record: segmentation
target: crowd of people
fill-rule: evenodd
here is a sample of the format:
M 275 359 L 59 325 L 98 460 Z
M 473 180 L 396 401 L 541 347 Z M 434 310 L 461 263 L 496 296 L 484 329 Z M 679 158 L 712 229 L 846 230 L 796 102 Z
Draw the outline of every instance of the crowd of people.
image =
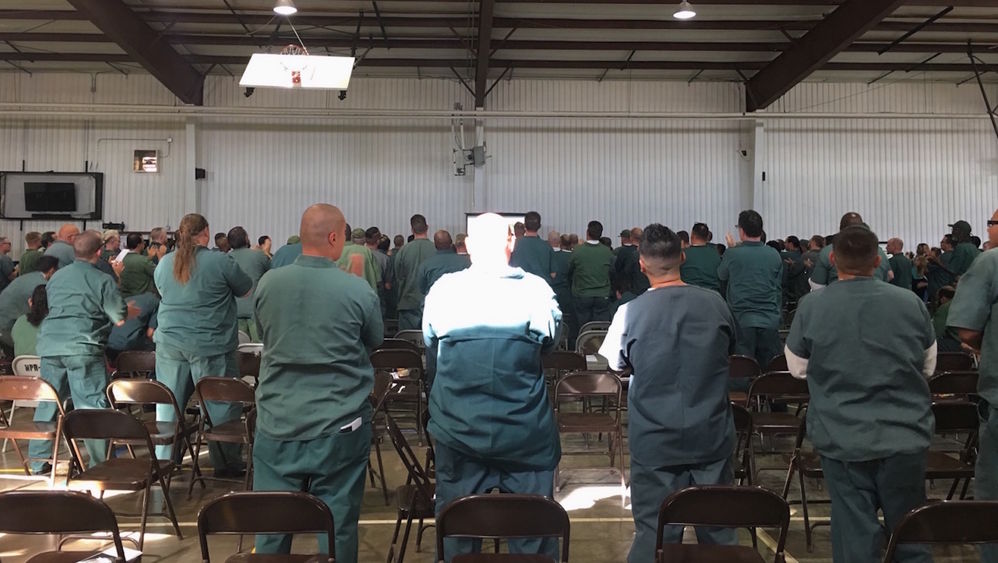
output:
M 658 223 L 622 231 L 616 249 L 598 221 L 589 221 L 583 237 L 551 231 L 542 239 L 541 214 L 532 211 L 512 227 L 500 215 L 484 214 L 463 233 L 432 232 L 424 215 L 411 216 L 409 238 L 384 236 L 378 227 L 352 228 L 337 207 L 317 203 L 304 211 L 299 234 L 271 254 L 271 238 L 252 239 L 241 225 L 213 236 L 203 215 L 186 214 L 176 232 L 127 233 L 123 250 L 118 231 L 81 231 L 69 223 L 55 233 L 27 233 L 27 249 L 16 266 L 9 257 L 10 242 L 0 238 L 0 344 L 7 355 L 40 355 L 42 376 L 78 409 L 107 408 L 108 363 L 124 350 L 156 350 L 156 377 L 185 405 L 197 381 L 206 376 L 239 376 L 234 358 L 240 331 L 264 345 L 258 382 L 253 487 L 259 490 L 308 490 L 328 503 L 336 523 L 336 556 L 339 561 L 357 561 L 358 523 L 371 438 L 373 368 L 369 356 L 383 341 L 386 323 L 422 331 L 430 367 L 428 431 L 435 443 L 437 512 L 454 498 L 493 490 L 553 496 L 553 473 L 562 455 L 540 359 L 591 320 L 611 323 L 599 351 L 613 370 L 630 373 L 628 424 L 632 507 L 636 531 L 628 561 L 635 563 L 653 560 L 658 507 L 670 493 L 691 484 L 727 484 L 733 481 L 732 456 L 736 441 L 729 398 L 729 355 L 746 354 L 764 367 L 782 353 L 792 374 L 808 381 L 808 436 L 820 455 L 832 506 L 832 542 L 835 562 L 879 561 L 883 545 L 878 509 L 891 529 L 909 509 L 925 503 L 925 456 L 934 428 L 928 384 L 940 349 L 980 354 L 981 431 L 975 495 L 998 500 L 998 332 L 989 324 L 998 296 L 998 253 L 983 252 L 967 221 L 955 221 L 937 249 L 921 245 L 906 254 L 901 239 L 889 238 L 885 250 L 857 212 L 843 214 L 836 235 L 767 239 L 761 214 L 749 209 L 737 215 L 737 233 L 718 244 L 704 222 L 677 232 Z M 211 444 L 210 454 L 216 477 L 240 475 L 246 468 L 237 445 Z M 513 552 L 558 554 L 553 540 L 510 541 Z M 257 553 L 287 553 L 291 541 L 283 536 L 260 536 Z M 736 543 L 732 530 L 697 529 L 701 543 Z M 52 470 L 42 463 L 53 445 L 35 440 L 29 449 L 39 473 Z M 239 409 L 207 405 L 216 425 L 240 417 Z M 479 548 L 471 540 L 448 540 L 447 558 Z M 998 212 L 989 220 L 984 250 L 998 243 Z M 106 458 L 106 443 L 85 442 L 91 463 Z M 35 421 L 53 421 L 57 410 L 42 405 L 35 412 Z M 926 549 L 905 550 L 903 561 L 927 560 Z M 157 421 L 171 421 L 176 413 L 170 406 L 157 411 Z M 668 528 L 665 541 L 681 541 L 681 529 Z M 998 553 L 982 550 L 985 562 L 998 563 Z

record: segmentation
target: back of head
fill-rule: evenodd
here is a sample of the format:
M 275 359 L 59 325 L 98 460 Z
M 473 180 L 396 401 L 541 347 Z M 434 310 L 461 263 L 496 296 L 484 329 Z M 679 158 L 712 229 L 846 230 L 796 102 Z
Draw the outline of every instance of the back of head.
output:
M 47 316 L 49 312 L 47 298 L 46 285 L 40 284 L 35 287 L 31 296 L 31 301 L 29 310 L 26 315 L 28 322 L 34 326 L 38 327 Z
M 681 265 L 682 242 L 678 235 L 669 228 L 657 223 L 647 225 L 644 230 L 638 246 L 639 254 L 649 274 L 653 276 L 661 276 Z
M 306 209 L 301 220 L 300 235 L 303 253 L 308 254 L 322 256 L 335 260 L 341 256 L 346 239 L 346 232 L 347 224 L 342 213 L 337 207 L 327 204 L 314 204 Z M 330 234 L 335 235 L 335 244 L 330 244 Z
M 371 227 L 365 230 L 365 235 L 366 243 L 372 245 L 377 245 L 380 241 L 381 237 L 381 233 L 378 227 Z
M 30 246 L 38 245 L 41 241 L 41 233 L 33 231 L 29 232 L 25 235 L 25 242 Z
M 43 255 L 36 261 L 36 271 L 44 274 L 54 270 L 57 270 L 60 264 L 57 257 L 49 255 Z
M 588 223 L 587 228 L 587 240 L 597 241 L 602 237 L 603 229 L 603 225 L 598 221 L 593 220 Z
M 74 251 L 76 258 L 86 260 L 91 260 L 103 245 L 101 234 L 97 231 L 92 230 L 88 230 L 75 236 L 73 244 Z
M 848 212 L 841 217 L 840 222 L 839 229 L 841 230 L 846 228 L 846 227 L 863 224 L 863 220 L 859 213 L 855 212 Z
M 396 248 L 399 248 L 403 246 L 405 242 L 405 237 L 399 234 L 394 237 L 394 241 L 393 242 Z
M 410 219 L 410 226 L 413 234 L 419 235 L 427 233 L 428 227 L 426 219 L 423 215 L 419 214 L 414 214 Z
M 739 215 L 738 221 L 738 225 L 744 232 L 746 236 L 753 238 L 763 237 L 763 220 L 760 214 L 754 210 L 743 210 Z
M 688 245 L 690 241 L 690 236 L 688 232 L 684 230 L 682 230 L 677 233 L 676 233 L 679 238 L 683 243 Z
M 547 241 L 552 247 L 560 245 L 560 241 L 561 235 L 557 231 L 553 230 L 548 233 Z
M 792 250 L 796 251 L 800 250 L 800 242 L 799 238 L 793 235 L 791 235 L 786 238 L 785 245 L 787 250 Z
M 825 238 L 820 235 L 813 235 L 810 239 L 810 243 L 814 245 L 818 249 L 822 249 L 825 245 Z
M 531 232 L 536 232 L 540 230 L 541 226 L 541 215 L 535 211 L 531 211 L 526 214 L 524 220 L 524 224 L 526 231 Z
M 466 245 L 465 243 L 468 235 L 464 233 L 458 233 L 454 238 L 454 246 L 459 250 L 466 251 Z
M 263 236 L 258 237 L 258 245 L 262 247 L 266 242 L 270 240 L 270 237 L 266 235 L 261 235 Z
M 200 214 L 193 213 L 183 216 L 177 231 L 176 249 L 174 255 L 173 273 L 176 280 L 182 284 L 186 284 L 192 276 L 195 264 L 197 243 L 194 239 L 209 229 L 207 220 Z
M 449 250 L 453 245 L 452 237 L 448 231 L 444 230 L 439 230 L 435 232 L 433 239 L 435 248 L 438 250 Z
M 71 244 L 76 236 L 81 232 L 76 225 L 70 224 L 63 224 L 58 231 L 58 239 Z M 100 234 L 98 234 L 98 238 L 100 238 Z
M 47 231 L 42 234 L 40 239 L 42 247 L 48 248 L 55 240 L 55 233 L 51 231 Z
M 876 234 L 866 227 L 856 225 L 847 227 L 836 235 L 833 248 L 834 263 L 837 270 L 842 273 L 865 276 L 871 275 L 877 264 L 879 242 Z
M 161 242 L 161 239 L 165 237 L 165 229 L 162 227 L 155 227 L 150 231 L 149 236 L 150 241 L 157 242 Z
M 709 241 L 710 233 L 708 226 L 705 223 L 699 222 L 693 225 L 690 232 L 690 239 L 698 242 L 705 243 Z
M 579 241 L 579 238 L 577 234 L 573 233 L 569 235 L 570 239 L 571 245 L 574 246 L 578 245 Z
M 496 263 L 508 261 L 509 248 L 511 244 L 508 221 L 499 215 L 492 213 L 484 213 L 468 225 L 468 236 L 466 240 L 468 251 L 474 262 Z
M 391 246 L 392 240 L 387 236 L 383 234 L 377 242 L 377 248 L 381 251 L 387 253 Z
M 564 234 L 560 236 L 559 245 L 562 250 L 571 250 L 573 245 L 572 238 L 570 234 Z
M 118 230 L 112 229 L 108 229 L 103 232 L 102 236 L 102 240 L 106 243 L 114 239 L 120 239 L 120 234 Z
M 643 235 L 643 229 L 639 227 L 633 227 L 630 232 L 630 236 L 632 243 L 638 243 Z
M 249 236 L 245 229 L 241 226 L 235 226 L 227 233 L 226 237 L 231 248 L 235 249 L 250 248 L 250 241 Z
M 139 247 L 143 240 L 141 234 L 137 233 L 129 233 L 126 238 L 126 248 L 129 250 L 134 250 Z

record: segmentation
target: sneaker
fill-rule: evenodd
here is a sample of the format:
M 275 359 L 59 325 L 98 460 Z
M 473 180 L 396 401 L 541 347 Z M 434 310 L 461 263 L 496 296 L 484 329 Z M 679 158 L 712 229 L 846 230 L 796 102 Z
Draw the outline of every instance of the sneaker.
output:
M 52 467 L 50 463 L 47 462 L 42 465 L 32 470 L 32 475 L 51 475 Z

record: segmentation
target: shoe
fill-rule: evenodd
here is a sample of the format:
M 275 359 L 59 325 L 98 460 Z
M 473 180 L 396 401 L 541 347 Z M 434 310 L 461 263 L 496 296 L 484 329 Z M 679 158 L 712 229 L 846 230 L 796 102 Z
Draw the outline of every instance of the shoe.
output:
M 225 467 L 227 468 L 216 469 L 213 475 L 217 478 L 227 479 L 230 478 L 234 479 L 239 478 L 244 478 L 246 474 L 246 470 L 245 467 Z
M 32 470 L 32 475 L 51 475 L 52 467 L 50 463 L 46 462 L 41 466 L 36 469 Z

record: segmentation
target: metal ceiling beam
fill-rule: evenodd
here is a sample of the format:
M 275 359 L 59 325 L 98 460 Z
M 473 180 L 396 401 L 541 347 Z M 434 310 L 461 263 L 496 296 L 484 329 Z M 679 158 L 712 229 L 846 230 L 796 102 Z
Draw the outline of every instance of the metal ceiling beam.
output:
M 767 107 L 853 42 L 902 4 L 904 0 L 847 0 L 830 14 L 825 20 L 798 40 L 792 48 L 784 52 L 746 83 L 746 109 L 751 112 Z
M 479 0 L 477 55 L 475 81 L 475 108 L 484 108 L 485 97 L 488 86 L 487 82 L 490 62 L 491 46 L 495 0 Z
M 68 0 L 68 2 L 125 51 L 132 60 L 139 63 L 182 101 L 187 104 L 202 105 L 204 78 L 179 54 L 169 44 L 149 39 L 156 37 L 156 32 L 120 0 Z

